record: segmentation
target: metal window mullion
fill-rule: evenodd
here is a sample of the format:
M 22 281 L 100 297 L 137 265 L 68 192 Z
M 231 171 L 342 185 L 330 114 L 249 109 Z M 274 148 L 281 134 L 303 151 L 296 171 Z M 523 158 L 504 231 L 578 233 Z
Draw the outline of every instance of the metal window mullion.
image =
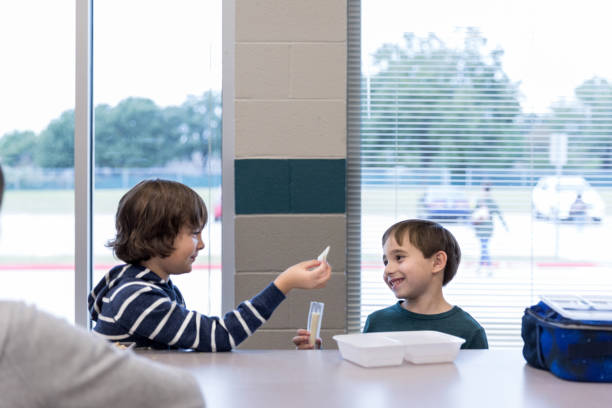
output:
M 235 0 L 223 1 L 222 12 L 222 117 L 222 258 L 222 284 L 221 310 L 231 310 L 235 307 L 234 300 L 235 251 L 234 246 L 235 229 L 234 184 L 234 169 L 235 123 L 234 119 L 235 83 L 235 21 L 236 7 Z
M 89 327 L 90 321 L 87 309 L 87 297 L 91 284 L 92 260 L 92 190 L 93 168 L 92 163 L 93 141 L 92 88 L 92 50 L 93 46 L 92 37 L 92 22 L 93 0 L 76 0 L 75 84 L 74 184 L 75 216 L 74 291 L 75 301 L 75 324 L 84 327 Z

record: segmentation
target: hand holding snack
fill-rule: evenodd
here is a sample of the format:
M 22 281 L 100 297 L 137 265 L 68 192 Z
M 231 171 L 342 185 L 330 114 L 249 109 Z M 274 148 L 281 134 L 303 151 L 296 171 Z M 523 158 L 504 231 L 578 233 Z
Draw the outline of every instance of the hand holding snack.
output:
M 323 341 L 319 338 L 317 338 L 314 345 L 309 343 L 310 335 L 310 331 L 303 329 L 298 329 L 296 336 L 292 338 L 292 341 L 298 350 L 320 349 Z
M 320 256 L 321 260 L 311 260 L 301 262 L 288 268 L 275 279 L 274 284 L 286 295 L 292 289 L 298 288 L 305 289 L 315 289 L 324 287 L 331 276 L 331 266 L 326 262 L 326 257 L 330 247 L 327 247 Z

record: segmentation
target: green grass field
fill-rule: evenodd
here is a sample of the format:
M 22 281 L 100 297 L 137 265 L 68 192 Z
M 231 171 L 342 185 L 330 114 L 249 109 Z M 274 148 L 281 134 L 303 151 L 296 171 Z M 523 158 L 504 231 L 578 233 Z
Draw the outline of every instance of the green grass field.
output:
M 13 214 L 18 215 L 54 215 L 70 216 L 74 215 L 74 192 L 70 190 L 8 190 L 5 194 L 1 216 L 9 217 Z M 74 257 L 65 253 L 57 254 L 42 255 L 33 247 L 32 252 L 36 256 L 8 254 L 0 255 L 0 264 L 58 264 L 73 265 Z M 94 214 L 99 215 L 114 215 L 116 211 L 119 200 L 127 190 L 123 189 L 100 189 L 95 191 L 94 198 Z M 204 200 L 209 210 L 209 218 L 212 222 L 212 208 L 220 199 L 220 188 L 195 189 Z M 94 247 L 94 264 L 112 264 L 116 262 L 108 251 L 104 251 L 99 247 Z M 46 237 L 48 228 L 43 220 L 41 225 L 36 227 L 41 230 L 37 235 L 42 231 Z M 216 253 L 209 261 L 216 264 L 220 263 L 220 256 Z M 105 236 L 105 239 L 109 239 L 113 236 Z M 5 232 L 4 239 L 9 239 Z M 70 235 L 70 231 L 65 233 Z M 204 258 L 199 261 L 203 262 Z
M 9 190 L 6 194 L 2 213 L 4 217 L 14 215 L 61 215 L 71 217 L 74 213 L 74 192 L 69 190 Z M 364 216 L 385 216 L 391 214 L 402 216 L 413 217 L 417 215 L 417 203 L 425 188 L 412 188 L 366 187 L 362 192 L 362 212 Z M 531 190 L 527 188 L 507 188 L 505 189 L 495 189 L 492 193 L 499 204 L 504 215 L 508 217 L 512 215 L 521 216 L 531 214 Z M 96 191 L 94 197 L 94 214 L 107 217 L 104 222 L 111 223 L 118 203 L 125 190 L 121 189 L 102 189 Z M 0 262 L 8 264 L 25 262 L 70 264 L 74 262 L 73 257 L 63 253 L 43 255 L 33 248 L 34 257 L 7 253 L 0 256 Z M 221 196 L 220 188 L 206 189 L 196 189 L 206 202 L 210 212 Z M 95 263 L 114 263 L 112 256 L 100 249 L 103 244 L 97 242 L 98 247 L 94 251 Z M 606 203 L 608 215 L 612 214 L 612 189 L 597 188 Z M 48 230 L 43 217 L 39 226 L 34 227 L 30 225 L 24 228 L 29 231 L 39 229 L 44 232 Z M 480 189 L 475 188 L 467 191 L 467 196 L 473 199 L 481 194 Z M 110 239 L 112 235 L 112 224 L 104 229 L 104 239 Z M 215 254 L 212 262 L 220 263 L 219 254 Z M 375 259 L 365 261 L 379 262 L 379 257 Z M 220 225 L 215 222 L 215 227 L 220 231 Z M 4 239 L 9 240 L 5 230 Z M 220 238 L 210 239 L 216 241 Z
M 397 205 L 401 206 L 401 212 L 408 214 L 417 214 L 417 204 L 425 189 L 424 187 L 402 187 L 395 189 L 386 186 L 384 187 L 367 187 L 362 190 L 362 212 L 365 214 L 386 214 Z M 491 193 L 500 206 L 503 212 L 531 213 L 531 188 L 500 188 L 495 190 Z M 474 200 L 480 195 L 482 190 L 479 188 L 468 188 L 465 190 L 467 197 Z
M 7 190 L 5 195 L 2 212 L 6 214 L 10 213 L 31 214 L 70 214 L 74 213 L 74 206 L 75 198 L 74 191 L 70 190 Z M 99 189 L 94 192 L 94 212 L 97 214 L 115 214 L 119 200 L 127 190 L 123 189 Z M 210 212 L 215 203 L 219 201 L 221 196 L 220 187 L 208 189 L 204 188 L 200 189 L 196 188 L 197 193 L 203 198 Z
M 67 214 L 74 213 L 74 192 L 70 190 L 10 190 L 6 192 L 2 212 L 7 213 L 54 214 Z M 416 215 L 417 201 L 424 191 L 424 187 L 401 187 L 397 189 L 387 186 L 382 187 L 365 187 L 362 191 L 362 213 L 367 214 L 383 214 L 389 211 L 390 206 L 401 205 L 402 212 Z M 524 188 L 497 188 L 491 193 L 499 204 L 503 212 L 516 213 L 531 213 L 531 188 Z M 114 214 L 121 196 L 128 190 L 118 189 L 97 189 L 94 195 L 94 213 L 99 214 Z M 221 187 L 195 189 L 204 199 L 210 213 L 215 204 L 221 199 Z M 607 206 L 606 210 L 607 214 L 612 214 L 612 188 L 597 188 Z M 482 191 L 478 188 L 465 189 L 469 198 L 476 198 Z

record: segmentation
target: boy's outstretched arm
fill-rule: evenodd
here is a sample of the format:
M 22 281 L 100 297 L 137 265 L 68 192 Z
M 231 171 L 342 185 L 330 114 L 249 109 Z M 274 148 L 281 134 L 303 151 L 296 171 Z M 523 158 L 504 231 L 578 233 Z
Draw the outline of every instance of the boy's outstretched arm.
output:
M 310 260 L 301 262 L 288 268 L 283 272 L 265 289 L 251 300 L 240 304 L 235 311 L 227 313 L 222 320 L 218 319 L 217 335 L 221 336 L 219 344 L 223 343 L 226 336 L 228 337 L 232 348 L 236 346 L 252 333 L 262 324 L 271 317 L 272 312 L 282 300 L 276 296 L 271 296 L 277 299 L 276 301 L 265 301 L 275 289 L 285 295 L 293 289 L 314 289 L 324 287 L 330 278 L 332 269 L 328 263 L 316 260 Z M 238 326 L 234 320 L 237 315 L 244 316 L 242 327 Z M 252 318 L 246 321 L 251 312 L 258 316 L 259 322 Z M 248 323 L 251 328 L 243 333 L 244 323 Z M 220 347 L 219 351 L 229 349 L 226 347 Z M 261 319 L 262 315 L 265 320 Z
M 302 262 L 290 267 L 278 276 L 276 280 L 251 299 L 243 302 L 234 310 L 227 313 L 222 317 L 210 317 L 188 309 L 182 304 L 170 300 L 164 292 L 149 284 L 129 282 L 117 288 L 117 293 L 112 304 L 113 316 L 104 318 L 112 321 L 112 332 L 105 333 L 104 337 L 113 340 L 132 341 L 132 335 L 146 338 L 161 345 L 203 351 L 230 351 L 252 334 L 271 317 L 272 313 L 285 298 L 285 294 L 295 288 L 319 288 L 325 286 L 331 275 L 331 267 L 325 262 L 313 260 Z

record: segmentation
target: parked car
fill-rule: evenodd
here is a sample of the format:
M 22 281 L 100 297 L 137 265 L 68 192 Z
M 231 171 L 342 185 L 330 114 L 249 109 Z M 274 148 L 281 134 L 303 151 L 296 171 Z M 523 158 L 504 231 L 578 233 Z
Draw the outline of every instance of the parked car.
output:
M 221 201 L 218 201 L 214 206 L 214 221 L 221 221 L 222 217 L 222 205 Z
M 578 221 L 575 212 L 571 212 L 572 205 L 579 201 L 584 212 L 584 221 L 600 222 L 603 218 L 605 213 L 605 204 L 599 193 L 581 176 L 547 176 L 539 179 L 532 192 L 532 203 L 533 213 L 536 218 L 553 220 L 557 219 L 563 221 Z
M 464 221 L 469 219 L 471 214 L 470 202 L 465 190 L 458 187 L 450 186 L 437 186 L 428 188 L 419 199 L 417 211 L 417 216 L 422 219 L 427 219 L 439 222 L 446 221 Z

